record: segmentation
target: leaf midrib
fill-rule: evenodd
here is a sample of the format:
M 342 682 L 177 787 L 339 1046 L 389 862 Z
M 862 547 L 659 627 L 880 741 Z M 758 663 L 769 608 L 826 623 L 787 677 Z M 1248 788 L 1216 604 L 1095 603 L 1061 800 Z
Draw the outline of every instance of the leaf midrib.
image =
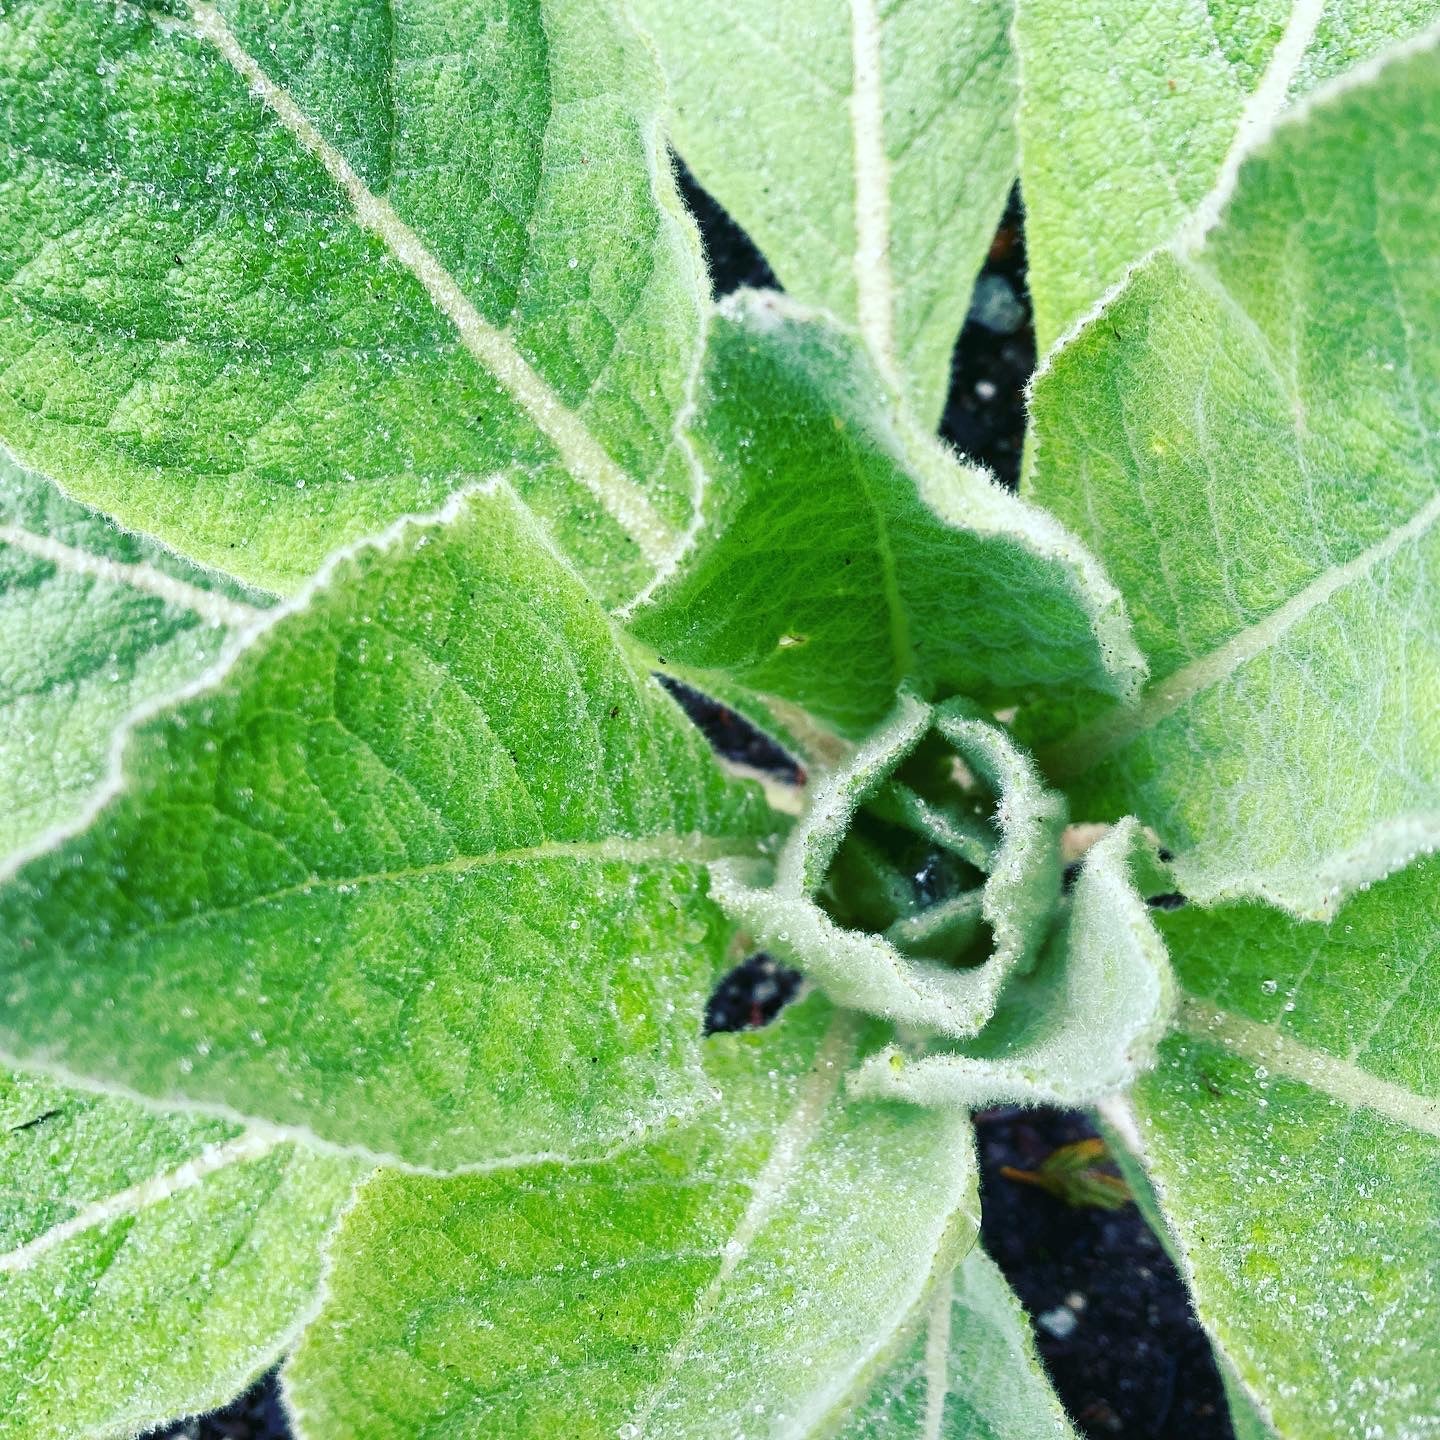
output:
M 348 199 L 357 224 L 374 235 L 420 283 L 435 306 L 452 324 L 463 346 L 488 373 L 494 376 L 554 445 L 571 472 L 636 543 L 651 565 L 664 566 L 672 557 L 682 539 L 659 515 L 643 492 L 616 463 L 585 424 L 523 356 L 508 332 L 487 322 L 450 273 L 390 204 L 372 191 L 339 150 L 328 141 L 287 90 L 276 82 L 240 43 L 214 5 L 205 0 L 192 0 L 190 10 L 195 35 L 213 47 L 231 66 L 296 141 L 317 160 Z
M 494 866 L 534 864 L 552 861 L 676 865 L 688 863 L 706 865 L 717 860 L 754 857 L 764 852 L 763 841 L 752 836 L 711 837 L 696 833 L 660 832 L 638 840 L 613 837 L 598 841 L 551 841 L 478 855 L 464 855 L 431 864 L 338 876 L 312 875 L 293 884 L 243 898 L 231 905 L 210 907 L 176 918 L 138 926 L 132 934 L 150 936 L 208 923 L 221 917 L 239 915 L 256 908 L 306 897 L 315 892 L 338 892 L 359 887 L 426 879 L 446 875 L 461 875 Z
M 1236 632 L 1212 650 L 1182 666 L 1150 688 L 1134 708 L 1117 707 L 1044 754 L 1044 768 L 1056 780 L 1073 779 L 1172 715 L 1193 699 L 1227 679 L 1246 664 L 1267 652 L 1295 627 L 1341 591 L 1362 580 L 1411 541 L 1418 540 L 1440 521 L 1440 496 L 1436 495 L 1412 516 L 1348 562 L 1327 568 L 1259 621 Z
M 135 1215 L 197 1185 L 221 1169 L 263 1158 L 283 1143 L 279 1136 L 252 1129 L 221 1143 L 205 1147 L 170 1171 L 150 1177 L 88 1203 L 67 1218 L 0 1256 L 0 1273 L 16 1273 L 29 1269 L 47 1253 L 80 1234 L 126 1216 Z
M 9 545 L 69 573 L 136 590 L 193 613 L 209 624 L 238 630 L 259 620 L 265 611 L 171 576 L 147 562 L 123 562 L 33 532 L 14 523 L 0 526 L 0 544 Z
M 1301 1083 L 1352 1109 L 1367 1109 L 1413 1131 L 1440 1139 L 1440 1098 L 1426 1096 L 1383 1079 L 1360 1066 L 1294 1039 L 1273 1025 L 1255 1021 L 1192 995 L 1182 1000 L 1177 1025 L 1193 1038 L 1212 1043 L 1243 1059 L 1265 1067 L 1272 1073 Z
M 770 1155 L 751 1186 L 751 1199 L 724 1248 L 722 1262 L 697 1300 L 684 1329 L 671 1349 L 662 1372 L 645 1399 L 632 1408 L 629 1433 L 646 1435 L 649 1421 L 683 1367 L 721 1299 L 724 1289 L 748 1254 L 753 1243 L 786 1198 L 807 1152 L 818 1134 L 854 1051 L 858 1035 L 858 1021 L 852 1013 L 839 1011 L 821 1043 L 789 1116 L 778 1130 Z

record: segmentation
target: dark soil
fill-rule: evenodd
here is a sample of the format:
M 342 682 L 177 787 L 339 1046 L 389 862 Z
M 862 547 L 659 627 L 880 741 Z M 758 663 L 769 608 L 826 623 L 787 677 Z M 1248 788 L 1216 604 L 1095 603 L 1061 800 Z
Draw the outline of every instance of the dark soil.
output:
M 980 1154 L 983 1241 L 1034 1318 L 1037 1342 L 1062 1401 L 1082 1433 L 1097 1440 L 1118 1436 L 1149 1440 L 1233 1440 L 1219 1377 L 1179 1276 L 1132 1203 L 1116 1210 L 1073 1206 L 1047 1192 L 1001 1174 L 1002 1167 L 1033 1173 L 1056 1149 L 1096 1134 L 1087 1116 L 1078 1113 L 1011 1108 L 977 1115 Z M 1008 486 L 1017 483 L 1024 424 L 1024 386 L 1036 360 L 1024 268 L 1023 213 L 1018 193 L 1013 195 L 982 272 L 976 300 L 957 344 L 941 433 L 963 453 L 985 464 Z M 760 954 L 727 975 L 707 1006 L 706 1030 L 727 1030 L 767 1023 L 794 994 L 800 977 Z M 774 276 L 742 230 L 681 170 L 681 187 L 700 224 L 718 294 L 744 286 L 775 286 Z M 724 756 L 794 781 L 802 776 L 794 759 L 725 707 L 663 675 L 661 680 Z M 158 1433 L 167 1440 L 289 1440 L 273 1372 L 225 1409 Z

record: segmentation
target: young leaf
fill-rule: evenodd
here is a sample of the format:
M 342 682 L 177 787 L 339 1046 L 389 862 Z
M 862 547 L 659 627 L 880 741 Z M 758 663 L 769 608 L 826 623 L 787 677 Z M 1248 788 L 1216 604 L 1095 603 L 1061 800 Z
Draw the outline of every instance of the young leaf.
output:
M 1328 926 L 1300 921 L 1253 903 L 1206 912 L 1187 907 L 1162 920 L 1185 999 L 1179 1013 L 1181 1032 L 1162 1045 L 1160 1066 L 1135 1087 L 1130 1132 L 1154 1181 L 1204 1322 L 1231 1361 L 1245 1390 L 1282 1437 L 1339 1440 L 1369 1434 L 1417 1437 L 1428 1433 L 1424 1418 L 1440 1414 L 1440 1374 L 1433 1362 L 1440 1329 L 1440 1034 L 1434 1019 L 1440 997 L 1440 862 L 1430 857 L 1350 900 Z
M 749 292 L 728 301 L 711 327 L 694 440 L 713 482 L 700 534 L 672 578 L 629 618 L 631 627 L 670 661 L 736 679 L 756 692 L 794 702 L 848 736 L 861 737 L 889 713 L 899 684 L 907 680 L 926 693 L 961 693 L 998 706 L 1027 693 L 1075 687 L 1128 696 L 1144 672 L 1118 595 L 1087 551 L 1049 517 L 1001 490 L 982 473 L 961 464 L 896 410 L 853 335 L 775 295 Z
M 658 134 L 659 81 L 646 49 L 604 4 L 546 0 L 520 13 L 501 5 L 331 0 L 319 9 L 241 0 L 172 0 L 155 7 L 25 0 L 0 16 L 0 186 L 24 197 L 0 220 L 0 433 L 18 456 L 79 498 L 203 561 L 272 589 L 293 590 L 332 549 L 499 469 L 518 465 L 517 486 L 606 597 L 628 597 L 668 560 L 691 519 L 696 474 L 674 432 L 699 351 L 705 283 L 697 239 L 681 211 Z
M 676 109 L 675 143 L 699 179 L 751 234 L 789 293 L 857 325 L 882 375 L 908 396 L 927 427 L 938 421 L 949 381 L 950 359 L 975 279 L 1016 172 L 1010 0 L 932 0 L 901 6 L 853 0 L 847 8 L 813 0 L 778 6 L 755 0 L 726 5 L 639 0 L 636 13 L 658 43 Z
M 631 668 L 597 602 L 537 538 L 529 512 L 505 487 L 455 500 L 438 521 L 402 522 L 380 540 L 341 554 L 310 593 L 280 613 L 180 703 L 135 727 L 106 802 L 86 828 L 0 885 L 1 1044 L 10 1054 L 163 1100 L 181 1098 L 422 1166 L 456 1168 L 548 1153 L 593 1153 L 691 1107 L 709 1093 L 698 1063 L 701 1008 L 729 932 L 705 895 L 703 860 L 755 851 L 773 821 L 751 789 L 724 781 L 695 731 L 649 677 Z
M 1178 0 L 1109 0 L 1101 7 L 1078 0 L 1028 0 L 1018 6 L 1016 36 L 1022 79 L 1019 115 L 1030 285 L 1040 343 L 1046 348 L 1145 255 L 1185 231 L 1201 231 L 1217 219 L 1245 156 L 1278 119 L 1317 87 L 1422 30 L 1440 15 L 1433 0 L 1267 0 L 1261 4 L 1199 6 Z
M 1031 490 L 1094 545 L 1125 592 L 1154 680 L 1137 707 L 1103 714 L 1043 758 L 1081 818 L 1141 814 L 1175 853 L 1178 888 L 1196 900 L 1260 894 L 1303 914 L 1324 914 L 1352 887 L 1390 872 L 1440 835 L 1440 656 L 1435 644 L 1440 535 L 1433 437 L 1440 425 L 1440 338 L 1422 319 L 1440 305 L 1436 260 L 1440 199 L 1426 177 L 1433 128 L 1440 123 L 1440 57 L 1430 45 L 1317 102 L 1244 165 L 1230 209 L 1201 249 L 1161 254 L 1141 269 L 1103 317 L 1070 343 L 1035 387 L 1036 445 Z
M 1163 943 L 1131 878 L 1131 854 L 1142 843 L 1134 821 L 1124 821 L 1090 849 L 1075 885 L 1067 919 L 1034 972 L 1010 982 L 991 1021 L 976 1039 L 960 1047 L 947 1044 L 911 1060 L 896 1046 L 869 1059 L 851 1081 L 853 1094 L 901 1098 L 922 1104 L 977 1108 L 996 1103 L 1082 1105 L 1125 1087 L 1153 1061 L 1154 1048 L 1170 1024 L 1174 990 Z
M 97 1097 L 32 1078 L 0 1072 L 0 1436 L 17 1440 L 59 1440 L 63 1437 L 128 1437 L 170 1417 L 209 1408 L 230 1398 L 283 1353 L 310 1309 L 319 1280 L 322 1241 L 361 1173 L 352 1162 L 313 1156 L 273 1138 L 216 1121 L 147 1111 L 129 1102 Z
M 180 687 L 214 662 L 229 631 L 258 620 L 257 597 L 119 529 L 101 515 L 65 500 L 50 482 L 21 468 L 0 451 L 0 856 L 9 854 L 76 814 L 105 773 L 111 735 L 122 719 L 142 702 Z
M 957 701 L 933 709 L 904 693 L 893 717 L 852 758 L 815 788 L 807 811 L 785 842 L 772 885 L 756 884 L 755 865 L 741 861 L 716 865 L 713 880 L 715 898 L 766 950 L 803 969 L 838 1002 L 878 1014 L 904 1025 L 961 1037 L 973 1035 L 987 1023 L 1010 976 L 1030 965 L 1043 940 L 1062 888 L 1058 838 L 1066 819 L 1063 799 L 1043 786 L 1030 761 L 996 724 L 975 718 Z M 994 794 L 993 854 L 975 857 L 987 872 L 979 890 L 941 897 L 928 906 L 904 905 L 904 914 L 881 935 L 836 923 L 818 898 L 857 811 L 913 753 L 932 728 Z M 964 946 L 984 925 L 993 939 L 993 951 L 980 966 L 961 967 Z
M 723 1101 L 690 1126 L 608 1161 L 439 1180 L 382 1173 L 363 1190 L 337 1236 L 324 1306 L 286 1369 L 286 1391 L 305 1440 L 362 1434 L 377 1440 L 416 1434 L 652 1440 L 709 1435 L 810 1437 L 825 1434 L 886 1364 L 917 1304 L 974 1239 L 977 1222 L 973 1144 L 960 1117 L 876 1103 L 842 1103 L 840 1079 L 856 1054 L 875 1043 L 874 1031 L 815 997 L 789 1010 L 773 1028 L 708 1040 L 709 1072 Z
M 838 1440 L 1074 1440 L 1075 1434 L 1049 1384 L 1021 1306 L 996 1266 L 978 1245 L 936 1291 L 916 1339 L 838 1434 Z

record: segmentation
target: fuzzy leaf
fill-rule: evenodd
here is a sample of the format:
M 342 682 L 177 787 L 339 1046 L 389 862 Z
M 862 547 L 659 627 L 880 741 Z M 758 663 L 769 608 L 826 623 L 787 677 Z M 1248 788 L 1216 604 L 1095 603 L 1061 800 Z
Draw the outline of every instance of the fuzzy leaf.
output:
M 914 1341 L 838 1435 L 838 1440 L 1074 1440 L 1075 1434 L 1049 1384 L 1021 1306 L 996 1265 L 977 1245 L 936 1293 Z
M 179 688 L 214 662 L 229 631 L 259 619 L 256 597 L 138 537 L 127 535 L 97 513 L 65 500 L 48 481 L 21 468 L 0 451 L 0 857 L 38 839 L 48 828 L 74 816 L 105 775 L 112 733 L 127 714 L 149 699 Z
M 854 336 L 774 295 L 751 292 L 733 297 L 712 323 L 694 439 L 712 479 L 702 530 L 674 577 L 629 618 L 632 628 L 669 660 L 739 681 L 754 691 L 797 704 L 846 735 L 859 738 L 886 716 L 904 680 L 928 694 L 962 693 L 997 706 L 1029 693 L 1076 688 L 1129 695 L 1144 673 L 1118 595 L 1084 547 L 1051 519 L 960 463 L 893 406 Z
M 1350 900 L 1328 925 L 1300 921 L 1256 903 L 1175 912 L 1163 924 L 1182 990 L 1180 1032 L 1162 1045 L 1160 1066 L 1133 1091 L 1131 1132 L 1154 1182 L 1203 1320 L 1233 1365 L 1242 1387 L 1284 1440 L 1347 1440 L 1371 1434 L 1414 1440 L 1433 1434 L 1440 1394 L 1440 1145 L 1440 863 L 1431 857 Z
M 505 488 L 455 500 L 438 522 L 402 522 L 381 540 L 342 554 L 313 591 L 283 611 L 189 697 L 132 733 L 110 799 L 86 829 L 0 886 L 0 1044 L 162 1100 L 180 1097 L 416 1164 L 449 1168 L 543 1153 L 592 1153 L 691 1107 L 709 1093 L 698 1063 L 701 1007 L 729 933 L 705 895 L 703 859 L 754 851 L 772 822 L 750 789 L 724 781 L 695 731 L 649 677 L 631 668 L 598 604 L 538 539 L 527 509 Z
M 938 421 L 949 383 L 950 359 L 975 279 L 1016 172 L 1015 81 L 1009 38 L 1010 0 L 930 0 L 899 6 L 855 0 L 847 7 L 817 0 L 778 6 L 759 0 L 697 5 L 681 0 L 637 0 L 636 13 L 658 43 L 677 113 L 674 123 L 676 145 L 699 179 L 752 236 L 788 292 L 858 325 L 883 376 L 909 397 L 928 428 Z
M 722 1102 L 689 1127 L 603 1163 L 439 1180 L 383 1174 L 364 1189 L 337 1238 L 325 1305 L 286 1370 L 286 1389 L 307 1440 L 362 1434 L 375 1440 L 426 1433 L 482 1437 L 677 1440 L 704 1435 L 799 1438 L 822 1434 L 886 1364 L 918 1302 L 974 1238 L 977 1224 L 973 1143 L 961 1118 L 901 1106 L 841 1101 L 840 1079 L 859 1049 L 874 1045 L 874 1031 L 815 997 L 788 1011 L 772 1029 L 708 1040 L 710 1073 Z
M 291 590 L 334 548 L 514 463 L 525 496 L 608 598 L 632 595 L 669 556 L 690 520 L 696 476 L 673 431 L 699 351 L 705 281 L 697 241 L 680 208 L 658 134 L 659 81 L 646 49 L 602 1 L 547 0 L 521 11 L 498 0 L 422 0 L 396 9 L 381 0 L 322 0 L 299 7 L 262 0 L 168 0 L 158 7 L 21 0 L 0 18 L 0 238 L 0 433 L 18 456 L 80 498 L 208 563 L 272 589 Z
M 1061 889 L 1059 838 L 1065 819 L 1064 799 L 1044 788 L 1030 761 L 997 725 L 976 718 L 956 701 L 933 710 L 906 694 L 888 724 L 814 789 L 807 811 L 784 843 L 772 885 L 757 884 L 754 864 L 740 861 L 716 865 L 713 882 L 716 899 L 762 948 L 803 969 L 839 1003 L 876 1013 L 906 1026 L 958 1036 L 973 1036 L 988 1020 L 1009 977 L 1030 964 L 1043 941 Z M 919 746 L 931 729 L 981 778 L 994 797 L 994 820 L 985 825 L 994 852 L 973 856 L 980 886 L 923 903 L 906 894 L 899 917 L 880 935 L 836 922 L 819 899 L 857 812 Z M 970 941 L 989 934 L 992 951 L 979 965 L 960 965 Z M 930 825 L 925 839 L 945 838 L 941 826 Z
M 1132 853 L 1142 844 L 1133 820 L 1119 825 L 1090 849 L 1074 888 L 1065 922 L 1032 974 L 1011 981 L 992 1020 L 976 1039 L 961 1046 L 936 1047 L 914 1060 L 896 1046 L 868 1060 L 851 1081 L 853 1094 L 904 1098 L 920 1104 L 978 1108 L 997 1103 L 1084 1105 L 1122 1088 L 1153 1062 L 1154 1048 L 1170 1024 L 1174 993 L 1165 948 L 1131 877 Z
M 1259 894 L 1309 916 L 1327 913 L 1355 885 L 1390 872 L 1440 836 L 1440 655 L 1435 617 L 1440 607 L 1440 497 L 1432 438 L 1440 428 L 1440 333 L 1422 319 L 1440 307 L 1440 193 L 1428 181 L 1432 137 L 1440 122 L 1440 54 L 1428 46 L 1286 123 L 1242 171 L 1233 204 L 1201 250 L 1157 255 L 1097 322 L 1066 347 L 1035 388 L 1036 443 L 1031 491 L 1093 544 L 1124 591 L 1154 679 L 1137 707 L 1103 714 L 1041 759 L 1070 794 L 1077 819 L 1139 814 L 1175 853 L 1178 888 L 1197 900 Z
M 229 1399 L 284 1352 L 312 1304 L 320 1277 L 322 1241 L 361 1172 L 352 1162 L 309 1155 L 290 1144 L 219 1121 L 151 1112 L 127 1101 L 97 1097 L 42 1080 L 0 1072 L 0 1436 L 22 1440 L 127 1437 L 170 1417 L 206 1409 Z
M 1245 155 L 1280 117 L 1324 83 L 1421 31 L 1440 15 L 1436 0 L 1263 0 L 1258 3 L 1200 6 L 1181 0 L 1113 0 L 1100 7 L 1081 0 L 1026 0 L 1018 6 L 1016 33 L 1023 83 L 1019 114 L 1030 286 L 1041 347 L 1046 347 L 1150 251 L 1215 221 Z

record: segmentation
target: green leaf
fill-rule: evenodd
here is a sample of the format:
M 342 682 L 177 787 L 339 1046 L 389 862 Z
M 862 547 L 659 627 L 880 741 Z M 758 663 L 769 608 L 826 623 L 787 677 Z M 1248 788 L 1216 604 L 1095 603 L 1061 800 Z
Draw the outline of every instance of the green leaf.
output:
M 307 1437 L 410 1435 L 604 1438 L 823 1435 L 885 1367 L 918 1304 L 974 1238 L 977 1225 L 973 1140 L 962 1117 L 878 1103 L 842 1103 L 839 1082 L 857 1052 L 874 1045 L 878 1028 L 837 1013 L 817 997 L 789 1010 L 772 1029 L 708 1040 L 710 1075 L 724 1099 L 695 1124 L 609 1161 L 440 1180 L 382 1173 L 362 1191 L 335 1244 L 325 1304 L 286 1370 L 287 1396 Z
M 0 219 L 0 433 L 18 456 L 71 493 L 199 560 L 272 589 L 292 590 L 334 549 L 512 463 L 527 500 L 610 600 L 634 594 L 670 557 L 690 523 L 698 479 L 675 429 L 698 357 L 706 286 L 697 240 L 680 207 L 658 132 L 659 79 L 645 47 L 603 4 L 546 0 L 520 13 L 499 1 L 422 0 L 398 10 L 380 0 L 325 0 L 299 7 L 259 0 L 132 6 L 25 0 L 0 16 L 0 190 L 16 197 Z
M 1066 814 L 1062 797 L 1044 788 L 1030 761 L 996 724 L 976 718 L 958 701 L 933 709 L 904 693 L 890 722 L 814 788 L 808 808 L 781 850 L 773 884 L 761 884 L 754 862 L 723 862 L 714 866 L 714 897 L 762 948 L 801 968 L 840 1003 L 887 1017 L 899 1024 L 961 1037 L 973 1035 L 987 1023 L 1010 976 L 1029 967 L 1044 938 L 1061 890 L 1060 837 Z M 831 910 L 865 916 L 864 901 L 847 892 L 842 846 L 859 810 L 921 746 L 931 729 L 979 779 L 967 791 L 952 782 L 942 790 L 973 811 L 988 790 L 994 821 L 982 821 L 991 850 L 976 855 L 969 834 L 954 840 L 941 808 L 907 790 L 911 811 L 930 823 L 924 840 L 958 843 L 973 859 L 942 896 L 921 898 L 912 876 L 898 876 L 900 894 L 883 935 L 835 920 Z M 961 964 L 976 938 L 994 942 L 981 964 Z M 970 872 L 978 883 L 973 891 L 962 888 Z
M 674 123 L 676 145 L 698 178 L 753 237 L 787 291 L 858 326 L 882 375 L 910 398 L 927 427 L 937 423 L 949 384 L 950 358 L 975 279 L 1016 173 L 1015 80 L 1009 33 L 1010 0 L 931 0 L 899 6 L 855 0 L 847 8 L 815 0 L 779 6 L 751 0 L 726 5 L 638 0 L 636 12 L 658 43 L 677 113 Z
M 319 1284 L 322 1242 L 361 1172 L 350 1162 L 312 1156 L 274 1137 L 217 1121 L 148 1111 L 126 1101 L 96 1097 L 42 1080 L 0 1073 L 0 1436 L 22 1440 L 130 1436 L 174 1415 L 193 1413 L 228 1400 L 283 1354 L 309 1313 Z
M 1010 981 L 991 1021 L 974 1041 L 932 1047 L 915 1059 L 897 1046 L 867 1060 L 851 1081 L 853 1094 L 907 1099 L 918 1104 L 978 1108 L 997 1103 L 1084 1105 L 1123 1088 L 1153 1062 L 1155 1047 L 1169 1027 L 1173 1005 L 1173 986 L 1164 945 L 1131 878 L 1132 856 L 1143 844 L 1134 821 L 1122 822 L 1090 849 L 1075 884 L 1065 922 L 1033 972 Z
M 894 407 L 855 336 L 777 296 L 748 291 L 729 300 L 712 324 L 694 439 L 712 479 L 701 533 L 671 579 L 629 617 L 631 627 L 671 662 L 721 675 L 800 706 L 849 737 L 861 737 L 890 712 L 898 686 L 906 680 L 928 695 L 961 693 L 998 706 L 1034 692 L 1079 688 L 1129 695 L 1144 672 L 1118 595 L 1084 547 L 1044 513 L 1018 500 L 955 458 Z
M 135 728 L 105 803 L 86 828 L 0 885 L 0 1046 L 23 1062 L 61 1065 L 93 1080 L 265 1120 L 336 1145 L 439 1169 L 599 1150 L 697 1105 L 710 1092 L 699 1067 L 700 1011 L 729 934 L 705 893 L 704 860 L 754 852 L 774 822 L 751 788 L 724 781 L 697 733 L 650 677 L 630 666 L 597 602 L 541 543 L 527 509 L 502 485 L 337 557 L 314 589 L 279 613 L 180 703 Z
M 101 515 L 65 500 L 48 481 L 21 468 L 0 451 L 0 856 L 36 841 L 51 827 L 75 816 L 106 773 L 111 735 L 122 719 L 144 702 L 180 687 L 214 662 L 229 631 L 258 620 L 257 597 L 174 557 L 157 545 L 124 533 Z
M 1440 1332 L 1440 1056 L 1440 862 L 1430 858 L 1355 897 L 1326 925 L 1302 922 L 1253 902 L 1206 912 L 1190 906 L 1166 917 L 1163 925 L 1185 999 L 1179 1013 L 1181 1031 L 1162 1045 L 1160 1066 L 1133 1090 L 1128 1129 L 1152 1176 L 1204 1323 L 1232 1364 L 1245 1391 L 1286 1440 L 1348 1440 L 1361 1435 L 1423 1437 L 1440 1409 L 1440 1373 L 1433 1364 Z
M 1049 345 L 1151 250 L 1214 223 L 1246 154 L 1285 113 L 1326 82 L 1419 32 L 1440 16 L 1435 0 L 1266 0 L 1257 3 L 1199 6 L 1180 0 L 1111 0 L 1101 8 L 1079 0 L 1050 0 L 1018 6 L 1016 40 L 1023 80 L 1019 113 L 1030 286 L 1041 348 Z
M 977 1245 L 935 1294 L 916 1339 L 837 1436 L 839 1440 L 1074 1440 L 1075 1434 L 1048 1382 L 1023 1311 L 996 1265 Z
M 1440 202 L 1426 177 L 1432 129 L 1440 122 L 1440 57 L 1430 45 L 1316 104 L 1246 163 L 1226 216 L 1200 249 L 1162 253 L 1136 272 L 1125 292 L 1060 354 L 1034 388 L 1036 434 L 1030 490 L 1095 547 L 1124 592 L 1154 678 L 1137 707 L 1101 715 L 1041 758 L 1067 789 L 1078 819 L 1141 815 L 1176 854 L 1177 887 L 1196 900 L 1261 895 L 1305 915 L 1324 915 L 1354 886 L 1388 873 L 1440 836 L 1440 663 L 1434 618 L 1440 605 L 1440 511 L 1433 437 L 1440 425 L 1440 339 L 1425 319 L 1440 305 L 1435 248 Z

